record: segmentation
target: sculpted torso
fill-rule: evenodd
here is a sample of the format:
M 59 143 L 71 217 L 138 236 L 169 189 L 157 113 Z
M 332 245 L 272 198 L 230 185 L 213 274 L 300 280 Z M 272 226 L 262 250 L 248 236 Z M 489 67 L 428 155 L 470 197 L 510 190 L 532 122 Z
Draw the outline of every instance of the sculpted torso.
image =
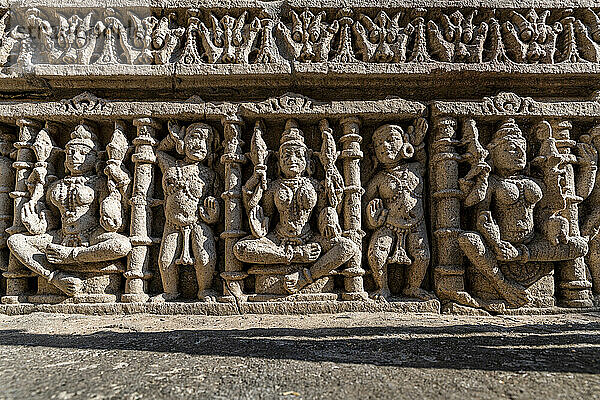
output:
M 272 196 L 276 208 L 279 214 L 279 221 L 276 228 L 277 233 L 288 238 L 300 237 L 310 232 L 309 220 L 313 209 L 317 203 L 318 195 L 319 183 L 311 178 L 303 177 L 293 179 L 277 179 L 270 184 L 267 193 L 268 197 Z
M 207 167 L 198 163 L 188 164 L 187 165 L 178 161 L 176 165 L 168 167 L 163 176 L 163 187 L 166 197 L 166 207 L 168 220 L 180 226 L 185 226 L 199 221 L 198 209 L 202 206 L 203 199 L 208 195 L 208 190 L 215 178 L 214 173 Z
M 49 194 L 50 200 L 59 210 L 61 214 L 62 226 L 63 233 L 67 235 L 71 235 L 83 233 L 87 233 L 99 226 L 98 219 L 98 204 L 97 197 L 99 193 L 104 191 L 104 182 L 97 176 L 81 176 L 77 177 L 67 177 L 58 181 L 52 186 Z
M 393 169 L 386 170 L 379 172 L 377 177 L 379 193 L 384 202 L 384 207 L 389 210 L 386 222 L 391 225 L 397 227 L 402 227 L 409 226 L 423 219 L 424 214 L 422 201 L 423 185 L 423 180 L 418 167 L 413 163 L 401 165 Z
M 508 178 L 503 178 L 493 175 L 490 180 L 490 186 L 492 198 L 491 210 L 499 226 L 502 238 L 512 243 L 521 243 L 526 242 L 534 235 L 534 207 L 541 199 L 543 194 L 540 185 L 533 180 L 529 178 L 519 175 Z

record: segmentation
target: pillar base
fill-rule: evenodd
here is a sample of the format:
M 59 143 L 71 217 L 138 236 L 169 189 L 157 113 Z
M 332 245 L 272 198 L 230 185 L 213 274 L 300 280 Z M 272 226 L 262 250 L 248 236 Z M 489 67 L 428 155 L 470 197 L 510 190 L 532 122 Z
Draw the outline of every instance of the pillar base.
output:
M 129 294 L 123 294 L 121 297 L 121 302 L 126 303 L 144 303 L 148 301 L 150 297 L 148 294 L 144 293 L 133 293 Z

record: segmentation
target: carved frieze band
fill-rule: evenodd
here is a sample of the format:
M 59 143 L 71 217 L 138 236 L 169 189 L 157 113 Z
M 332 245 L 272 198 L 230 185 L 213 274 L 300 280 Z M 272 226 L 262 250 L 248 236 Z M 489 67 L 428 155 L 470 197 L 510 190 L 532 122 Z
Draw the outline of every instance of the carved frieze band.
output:
M 88 92 L 56 102 L 7 102 L 0 104 L 0 230 L 0 267 L 3 271 L 3 303 L 110 302 L 159 302 L 193 298 L 204 302 L 319 301 L 397 301 L 401 299 L 442 302 L 449 310 L 467 307 L 502 313 L 508 308 L 554 306 L 589 307 L 600 293 L 600 181 L 597 167 L 600 144 L 600 104 L 599 100 L 541 101 L 505 92 L 476 101 L 435 101 L 429 104 L 401 99 L 320 102 L 294 93 L 261 101 L 210 103 L 193 97 L 185 101 L 107 101 Z
M 496 9 L 416 8 L 312 8 L 291 7 L 274 10 L 265 4 L 265 8 L 239 8 L 226 12 L 217 8 L 111 8 L 52 8 L 37 6 L 0 10 L 0 65 L 16 71 L 27 71 L 34 65 L 156 65 L 243 64 L 335 63 L 412 64 L 444 63 L 500 65 L 571 64 L 575 63 L 592 64 L 600 62 L 600 9 L 583 7 L 569 9 L 549 8 Z

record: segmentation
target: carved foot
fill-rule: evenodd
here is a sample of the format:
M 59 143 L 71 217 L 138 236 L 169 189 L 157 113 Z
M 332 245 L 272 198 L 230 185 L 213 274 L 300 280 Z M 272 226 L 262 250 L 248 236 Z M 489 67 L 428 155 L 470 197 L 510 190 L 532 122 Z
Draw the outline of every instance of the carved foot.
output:
M 480 302 L 468 293 L 464 291 L 457 291 L 455 292 L 447 292 L 439 293 L 440 297 L 445 300 L 449 300 L 461 305 L 476 308 L 480 308 L 481 306 Z
M 152 303 L 162 303 L 170 301 L 173 301 L 179 298 L 180 294 L 181 293 L 163 293 L 158 295 L 151 298 L 150 301 Z
M 389 289 L 390 288 L 381 288 L 370 295 L 371 298 L 376 301 L 387 302 L 390 297 L 391 299 L 391 293 Z
M 298 263 L 310 263 L 316 261 L 319 257 L 321 252 L 321 248 L 319 244 L 315 243 L 309 243 L 305 245 L 299 246 L 294 250 L 294 254 L 291 262 Z
M 202 290 L 198 292 L 197 296 L 200 301 L 208 303 L 213 303 L 217 302 L 217 294 L 215 291 L 211 290 Z
M 48 281 L 69 296 L 73 296 L 77 294 L 82 290 L 83 284 L 82 280 L 74 276 L 61 272 L 55 272 Z
M 409 298 L 413 298 L 418 299 L 424 301 L 432 300 L 436 298 L 433 294 L 423 289 L 419 288 L 414 288 L 408 287 L 403 290 L 403 295 Z
M 59 264 L 63 264 L 68 262 L 72 262 L 73 248 L 56 244 L 49 243 L 46 248 L 46 257 L 50 263 Z
M 504 281 L 499 290 L 501 295 L 511 307 L 517 308 L 527 304 L 530 300 L 529 296 L 527 292 L 524 287 L 520 285 L 515 283 L 511 283 Z
M 301 271 L 297 271 L 293 273 L 285 275 L 284 280 L 284 286 L 287 291 L 292 294 L 297 293 L 301 289 L 312 282 L 312 279 L 310 275 L 310 271 L 308 269 L 304 269 Z

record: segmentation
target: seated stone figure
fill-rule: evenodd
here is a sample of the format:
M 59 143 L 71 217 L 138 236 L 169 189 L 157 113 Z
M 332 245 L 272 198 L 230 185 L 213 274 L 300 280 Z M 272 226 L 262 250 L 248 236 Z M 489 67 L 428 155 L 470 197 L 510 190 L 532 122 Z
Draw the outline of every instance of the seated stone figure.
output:
M 542 150 L 546 151 L 543 168 L 543 182 L 525 175 L 527 142 L 520 129 L 513 119 L 508 119 L 496 131 L 487 147 L 491 161 L 488 168 L 480 168 L 481 162 L 472 164 L 478 172 L 468 174 L 469 179 L 462 180 L 461 185 L 469 204 L 478 206 L 476 226 L 477 231 L 464 232 L 459 235 L 459 244 L 477 274 L 484 277 L 501 298 L 511 307 L 524 306 L 530 299 L 523 283 L 508 278 L 503 271 L 502 265 L 522 271 L 530 269 L 533 276 L 529 283 L 552 270 L 552 263 L 549 270 L 539 270 L 539 262 L 569 261 L 584 256 L 588 250 L 587 238 L 570 235 L 568 220 L 559 215 L 565 207 L 559 186 L 564 180 L 565 171 L 560 168 L 562 160 L 551 137 L 542 142 Z M 466 122 L 466 136 L 477 138 L 475 122 L 471 120 Z M 581 161 L 582 165 L 594 163 L 593 157 L 582 154 Z M 553 209 L 557 202 L 562 204 Z
M 337 211 L 327 204 L 328 193 L 332 196 L 333 190 L 327 191 L 327 187 L 332 188 L 333 182 L 326 182 L 325 186 L 316 180 L 305 175 L 308 168 L 308 149 L 304 142 L 303 134 L 294 120 L 288 120 L 280 142 L 279 155 L 279 166 L 282 176 L 272 181 L 267 180 L 264 162 L 265 157 L 255 156 L 253 160 L 255 165 L 254 174 L 243 188 L 244 203 L 248 212 L 253 235 L 236 243 L 234 253 L 239 260 L 246 263 L 268 265 L 296 265 L 298 269 L 284 276 L 284 287 L 290 293 L 295 293 L 319 278 L 334 274 L 338 268 L 360 253 L 358 246 L 351 240 L 341 235 L 342 231 L 339 224 Z M 314 211 L 319 212 L 319 235 L 311 228 L 311 217 Z M 278 215 L 278 220 L 273 228 L 270 224 Z M 256 143 L 256 132 L 252 143 Z
M 9 237 L 7 244 L 13 255 L 29 269 L 70 297 L 81 293 L 83 282 L 77 272 L 79 268 L 87 270 L 83 265 L 114 260 L 127 256 L 131 249 L 131 244 L 127 237 L 117 232 L 122 226 L 122 222 L 114 225 L 114 216 L 121 214 L 120 210 L 114 210 L 122 204 L 112 202 L 110 206 L 100 206 L 104 199 L 110 195 L 106 177 L 96 172 L 99 151 L 98 140 L 90 125 L 82 121 L 71 134 L 71 138 L 66 145 L 65 177 L 50 184 L 46 190 L 46 202 L 41 202 L 33 198 L 23 205 L 21 213 L 22 220 L 29 234 L 16 234 Z M 125 194 L 129 181 L 127 175 L 116 173 L 114 177 L 109 176 Z M 60 222 L 56 216 L 55 207 L 60 212 Z M 106 168 L 107 175 L 115 168 Z

